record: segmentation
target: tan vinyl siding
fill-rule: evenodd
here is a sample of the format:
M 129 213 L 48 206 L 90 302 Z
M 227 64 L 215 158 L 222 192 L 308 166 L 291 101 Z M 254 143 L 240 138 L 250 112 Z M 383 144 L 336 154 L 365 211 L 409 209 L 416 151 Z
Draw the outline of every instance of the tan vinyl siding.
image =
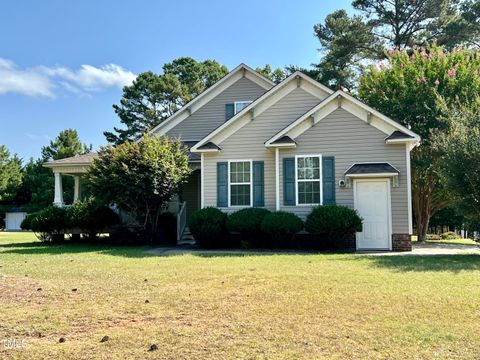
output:
M 273 149 L 266 149 L 264 143 L 274 134 L 292 122 L 321 101 L 300 88 L 297 88 L 276 103 L 271 107 L 242 128 L 230 137 L 220 144 L 222 151 L 214 154 L 205 153 L 204 169 L 205 173 L 205 206 L 216 206 L 217 202 L 216 185 L 216 163 L 221 161 L 236 160 L 245 160 L 264 161 L 264 166 L 265 180 L 264 189 L 265 207 L 274 210 L 275 208 L 275 157 Z
M 225 122 L 225 104 L 237 101 L 252 101 L 264 94 L 267 90 L 247 78 L 241 78 L 230 86 L 224 91 L 191 115 L 176 126 L 167 132 L 167 135 L 173 137 L 180 137 L 186 141 L 196 141 L 200 140 L 211 132 Z
M 338 109 L 296 139 L 298 144 L 297 148 L 280 150 L 280 158 L 289 157 L 305 154 L 321 154 L 325 156 L 335 156 L 336 203 L 353 207 L 353 188 L 338 188 L 338 180 L 343 178 L 345 172 L 353 163 L 366 162 L 388 162 L 400 171 L 399 187 L 391 187 L 392 221 L 392 227 L 393 233 L 408 233 L 408 206 L 406 166 L 406 149 L 405 144 L 385 144 L 386 134 L 367 124 L 350 113 L 342 109 Z M 304 217 L 309 213 L 311 207 L 303 207 L 281 206 L 282 210 L 292 211 Z M 280 202 L 283 206 L 283 160 L 280 164 L 280 182 L 281 186 L 280 197 Z

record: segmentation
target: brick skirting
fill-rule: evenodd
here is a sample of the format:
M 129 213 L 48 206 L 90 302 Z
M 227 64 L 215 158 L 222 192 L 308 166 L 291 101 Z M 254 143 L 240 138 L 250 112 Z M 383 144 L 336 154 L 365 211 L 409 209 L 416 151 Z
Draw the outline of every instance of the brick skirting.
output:
M 407 234 L 392 234 L 392 250 L 395 251 L 412 251 L 411 235 Z

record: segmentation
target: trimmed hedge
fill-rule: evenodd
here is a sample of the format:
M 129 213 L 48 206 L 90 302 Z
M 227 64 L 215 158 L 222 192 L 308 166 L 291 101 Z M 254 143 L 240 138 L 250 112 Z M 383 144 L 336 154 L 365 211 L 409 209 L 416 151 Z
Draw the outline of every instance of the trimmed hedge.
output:
M 362 231 L 362 220 L 357 211 L 349 207 L 336 205 L 315 206 L 307 217 L 305 225 L 305 229 L 311 234 L 317 235 L 327 241 L 332 248 L 340 248 L 344 247 L 345 242 L 357 232 Z
M 208 207 L 194 212 L 189 221 L 189 228 L 198 245 L 205 248 L 212 248 L 226 246 L 227 233 L 226 226 L 227 215 L 218 209 L 212 207 Z
M 258 245 L 261 241 L 263 235 L 261 227 L 264 218 L 271 213 L 269 210 L 262 208 L 244 208 L 229 215 L 227 221 L 227 229 L 232 232 L 238 232 L 242 236 L 241 245 L 244 247 L 249 247 Z
M 55 242 L 63 240 L 67 221 L 67 209 L 55 206 L 49 206 L 49 207 L 34 213 L 27 215 L 20 225 L 23 230 L 30 230 L 36 233 L 38 239 L 42 241 L 48 241 Z
M 273 212 L 265 216 L 262 222 L 261 227 L 262 232 L 266 235 L 266 240 L 265 245 L 272 247 L 286 247 L 291 245 L 291 241 L 295 234 L 304 228 L 304 222 L 295 214 L 283 211 L 276 211 L 278 212 Z
M 82 201 L 77 202 L 67 210 L 66 225 L 67 228 L 78 228 L 83 232 L 85 236 L 91 239 L 95 239 L 99 233 L 109 227 L 120 223 L 120 218 L 111 208 L 91 198 L 89 198 Z

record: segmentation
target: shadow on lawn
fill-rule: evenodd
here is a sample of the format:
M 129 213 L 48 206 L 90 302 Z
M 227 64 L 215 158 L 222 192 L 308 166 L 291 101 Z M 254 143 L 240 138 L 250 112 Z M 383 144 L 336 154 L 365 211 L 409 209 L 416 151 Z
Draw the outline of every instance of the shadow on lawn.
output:
M 0 244 L 0 254 L 38 255 L 44 255 L 48 254 L 53 255 L 83 253 L 92 253 L 90 252 L 105 253 L 111 255 L 130 257 L 144 257 L 153 256 L 146 253 L 148 247 L 142 246 L 113 246 L 101 243 L 93 243 L 69 242 L 58 244 L 35 241 L 31 242 L 17 242 Z
M 480 256 L 473 254 L 459 254 L 457 255 L 427 255 L 423 256 L 419 255 L 411 256 L 373 256 L 369 257 L 375 267 L 386 268 L 396 271 L 403 272 L 430 272 L 447 271 L 456 273 L 462 271 L 480 271 Z
M 308 251 L 284 250 L 203 250 L 196 248 L 179 246 L 175 247 L 127 246 L 117 246 L 97 243 L 72 243 L 56 244 L 35 241 L 31 242 L 16 242 L 0 244 L 0 254 L 41 255 L 53 255 L 87 253 L 97 253 L 114 256 L 120 256 L 130 258 L 168 257 L 190 255 L 202 258 L 217 258 L 283 255 L 324 256 L 327 261 L 363 261 L 367 259 L 373 266 L 400 272 L 427 272 L 448 271 L 452 272 L 469 271 L 480 271 L 480 255 L 447 255 L 383 256 L 368 256 L 351 254 L 331 253 Z

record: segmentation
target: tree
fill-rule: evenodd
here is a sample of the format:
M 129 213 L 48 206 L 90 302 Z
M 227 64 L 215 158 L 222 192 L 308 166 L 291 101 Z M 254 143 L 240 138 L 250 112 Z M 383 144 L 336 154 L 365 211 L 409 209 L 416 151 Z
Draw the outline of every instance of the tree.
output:
M 436 147 L 432 145 L 432 131 L 447 131 L 450 123 L 445 120 L 444 113 L 445 106 L 440 106 L 439 98 L 448 106 L 454 103 L 464 103 L 480 95 L 480 51 L 460 50 L 448 53 L 441 48 L 435 46 L 424 50 L 415 50 L 410 53 L 405 50 L 391 50 L 388 55 L 388 64 L 382 64 L 378 69 L 375 65 L 360 79 L 359 96 L 364 102 L 419 134 L 422 138 L 422 145 L 413 151 L 412 162 L 412 184 L 413 206 L 419 240 L 424 241 L 430 217 L 436 211 L 448 205 L 449 199 L 439 171 L 439 162 L 441 155 Z
M 351 5 L 359 14 L 349 17 L 344 10 L 337 11 L 327 16 L 324 24 L 318 24 L 314 26 L 314 31 L 320 43 L 321 62 L 313 65 L 315 72 L 316 79 L 335 88 L 345 87 L 351 89 L 355 87 L 358 76 L 364 65 L 383 57 L 387 49 L 394 48 L 410 48 L 436 43 L 448 49 L 452 49 L 460 45 L 479 45 L 480 29 L 480 6 L 478 1 L 466 0 L 354 0 Z
M 349 17 L 345 10 L 339 10 L 326 17 L 324 25 L 318 24 L 314 26 L 314 31 L 321 44 L 321 51 L 323 56 L 319 64 L 314 65 L 314 69 L 317 70 L 317 80 L 335 89 L 345 88 L 351 90 L 354 86 L 354 80 L 363 67 L 366 59 L 372 59 L 379 58 L 382 51 L 380 44 L 372 33 L 372 26 L 363 22 L 362 17 L 358 16 Z
M 440 172 L 445 181 L 445 187 L 452 196 L 460 212 L 468 218 L 480 222 L 480 111 L 480 96 L 470 102 L 451 107 L 444 104 L 446 119 L 450 124 L 449 131 L 441 132 L 436 132 L 433 137 L 433 144 L 438 147 L 438 150 L 441 156 L 439 162 L 440 168 Z
M 277 68 L 273 70 L 272 69 L 270 65 L 266 64 L 263 68 L 257 67 L 255 71 L 277 84 L 284 80 L 286 76 L 285 72 L 283 71 L 279 68 Z
M 56 160 L 74 156 L 77 155 L 89 153 L 92 149 L 91 145 L 82 144 L 79 138 L 78 133 L 75 129 L 68 129 L 61 131 L 54 141 L 50 141 L 50 145 L 42 147 L 41 151 L 43 160 L 45 161 L 52 160 Z
M 147 134 L 138 142 L 127 141 L 115 147 L 110 146 L 102 148 L 99 152 L 99 157 L 94 160 L 87 175 L 91 190 L 95 197 L 109 204 L 114 203 L 122 209 L 137 216 L 142 223 L 145 230 L 154 236 L 158 229 L 158 220 L 161 213 L 166 207 L 169 201 L 182 183 L 186 181 L 191 171 L 188 164 L 187 150 L 182 144 L 180 140 L 170 140 L 166 137 L 158 138 Z
M 6 146 L 0 144 L 0 201 L 5 201 L 12 200 L 16 193 L 22 182 L 21 161 L 16 154 L 12 156 Z
M 44 161 L 42 158 L 35 160 L 32 157 L 25 165 L 22 170 L 23 176 L 23 182 L 17 194 L 17 203 L 23 205 L 28 205 L 29 211 L 37 211 L 51 205 L 54 197 L 54 177 L 51 169 L 43 167 Z M 65 199 L 67 203 L 73 201 L 73 184 L 65 179 L 64 180 Z
M 150 71 L 142 73 L 134 80 L 132 85 L 123 87 L 123 94 L 119 104 L 112 105 L 124 128 L 115 127 L 113 132 L 104 131 L 104 135 L 109 143 L 118 144 L 128 140 L 135 140 L 141 137 L 145 132 L 159 124 L 179 109 L 228 73 L 228 69 L 214 60 L 206 60 L 202 62 L 198 62 L 191 58 L 183 57 L 163 65 L 163 74 L 156 74 Z

